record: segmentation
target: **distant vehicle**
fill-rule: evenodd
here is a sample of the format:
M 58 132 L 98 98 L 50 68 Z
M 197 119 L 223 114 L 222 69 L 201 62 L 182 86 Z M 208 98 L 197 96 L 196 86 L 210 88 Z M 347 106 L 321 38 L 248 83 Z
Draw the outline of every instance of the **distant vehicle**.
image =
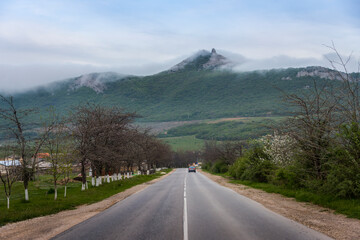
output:
M 194 166 L 190 166 L 188 170 L 188 172 L 195 172 L 196 174 L 196 167 Z

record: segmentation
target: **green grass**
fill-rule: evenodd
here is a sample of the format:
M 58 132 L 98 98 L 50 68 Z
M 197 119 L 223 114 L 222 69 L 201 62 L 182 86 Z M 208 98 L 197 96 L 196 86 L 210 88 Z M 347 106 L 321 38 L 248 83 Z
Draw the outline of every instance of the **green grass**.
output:
M 54 201 L 54 194 L 48 194 L 49 189 L 52 188 L 50 177 L 46 176 L 41 178 L 39 181 L 31 182 L 29 185 L 29 202 L 24 202 L 24 189 L 21 182 L 16 183 L 13 188 L 13 193 L 10 202 L 10 209 L 6 209 L 6 201 L 3 186 L 0 187 L 0 226 L 10 222 L 14 222 L 56 213 L 68 209 L 73 209 L 77 206 L 87 204 L 95 203 L 134 186 L 154 179 L 160 177 L 160 172 L 152 175 L 148 175 L 134 176 L 133 178 L 104 184 L 98 187 L 93 187 L 89 186 L 89 189 L 85 191 L 81 191 L 81 182 L 68 183 L 67 196 L 66 198 L 63 197 L 64 191 L 64 187 L 60 186 L 58 190 L 58 199 Z M 171 169 L 163 170 L 168 173 Z
M 201 139 L 198 139 L 194 136 L 180 136 L 182 137 L 177 137 L 161 138 L 162 141 L 170 145 L 173 151 L 192 151 L 201 150 L 204 146 L 205 141 Z
M 278 124 L 286 118 L 282 117 L 248 117 L 246 118 L 234 118 L 215 120 L 207 120 L 207 121 L 184 125 L 172 128 L 166 131 L 168 134 L 159 134 L 159 137 L 165 138 L 170 137 L 190 136 L 194 135 L 198 139 L 210 140 L 227 141 L 233 141 L 246 140 L 258 138 L 265 135 L 273 132 L 272 126 Z
M 276 193 L 280 194 L 284 196 L 293 198 L 300 202 L 310 202 L 317 205 L 331 209 L 335 210 L 336 213 L 340 213 L 345 215 L 350 218 L 360 219 L 360 199 L 342 199 L 336 198 L 332 196 L 325 195 L 318 193 L 311 192 L 305 189 L 291 189 L 280 186 L 278 186 L 268 183 L 260 183 L 248 181 L 234 180 L 233 179 L 229 181 L 230 183 L 246 185 L 247 186 L 265 191 L 269 193 Z M 225 177 L 229 179 L 230 177 L 226 174 L 213 174 L 218 175 Z M 212 172 L 206 171 L 210 173 Z

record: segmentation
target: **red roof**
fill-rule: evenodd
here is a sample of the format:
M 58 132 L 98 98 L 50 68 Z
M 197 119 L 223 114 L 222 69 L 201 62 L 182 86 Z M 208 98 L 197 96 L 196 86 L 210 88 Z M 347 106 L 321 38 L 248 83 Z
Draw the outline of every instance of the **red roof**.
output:
M 37 156 L 37 158 L 45 158 L 50 157 L 50 154 L 48 153 L 38 153 Z

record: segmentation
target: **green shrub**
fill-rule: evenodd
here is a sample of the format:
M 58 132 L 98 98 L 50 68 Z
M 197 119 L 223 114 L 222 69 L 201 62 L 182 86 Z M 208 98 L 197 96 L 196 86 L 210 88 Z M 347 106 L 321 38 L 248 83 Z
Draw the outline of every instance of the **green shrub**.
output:
M 256 146 L 246 152 L 244 157 L 239 158 L 230 168 L 229 172 L 231 176 L 237 179 L 244 180 L 254 181 L 259 182 L 269 182 L 276 167 L 269 159 L 269 157 L 264 153 L 263 148 L 259 146 Z
M 351 154 L 350 154 L 344 149 L 339 148 L 335 150 L 335 151 L 329 164 L 329 172 L 325 181 L 321 189 L 324 193 L 333 195 L 337 197 L 344 198 L 360 198 L 360 166 L 354 164 L 354 160 Z
M 300 174 L 297 167 L 294 165 L 284 168 L 280 168 L 276 170 L 275 169 L 274 176 L 271 182 L 276 185 L 284 186 L 288 188 L 299 188 L 304 187 L 304 183 L 303 182 L 304 176 Z
M 211 162 L 207 162 L 202 165 L 202 169 L 210 171 L 212 166 Z
M 226 173 L 228 170 L 228 166 L 225 162 L 220 160 L 220 161 L 215 162 L 213 166 L 211 167 L 211 171 L 214 173 Z
M 241 179 L 243 174 L 246 169 L 247 165 L 246 163 L 248 159 L 246 158 L 248 157 L 241 157 L 236 160 L 234 164 L 229 167 L 229 172 L 230 176 L 231 176 L 236 179 Z
M 55 192 L 54 188 L 50 188 L 47 192 L 47 194 L 54 194 Z
M 342 145 L 334 148 L 330 155 L 329 159 L 328 168 L 329 168 L 327 177 L 323 185 L 321 190 L 326 193 L 342 198 L 360 198 L 360 128 L 359 123 L 353 123 L 351 124 L 341 126 L 339 137 L 340 137 Z

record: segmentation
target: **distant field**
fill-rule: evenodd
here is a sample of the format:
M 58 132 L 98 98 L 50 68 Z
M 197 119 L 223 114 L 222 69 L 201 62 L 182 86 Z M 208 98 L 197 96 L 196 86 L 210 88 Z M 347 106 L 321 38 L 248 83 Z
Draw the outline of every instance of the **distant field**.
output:
M 195 136 L 181 136 L 179 137 L 173 137 L 165 138 L 161 138 L 161 140 L 170 145 L 173 150 L 176 151 L 193 151 L 200 150 L 203 148 L 205 141 L 205 140 L 195 138 Z
M 258 121 L 266 120 L 279 121 L 283 120 L 287 117 L 285 116 L 267 116 L 263 117 L 240 117 L 226 118 L 212 119 L 202 121 L 205 123 L 212 124 L 223 122 L 227 122 L 232 121 L 230 122 L 237 121 L 245 122 Z
M 204 120 L 201 122 L 186 124 L 168 129 L 168 130 L 161 133 L 157 136 L 164 138 L 174 137 L 191 136 L 195 136 L 196 139 L 210 140 L 225 141 L 246 141 L 250 139 L 256 139 L 260 137 L 273 132 L 274 126 L 279 124 L 285 117 L 240 117 L 238 118 L 231 118 L 211 120 Z
M 171 129 L 185 125 L 196 124 L 201 123 L 214 124 L 224 122 L 240 122 L 238 121 L 244 122 L 257 121 L 266 120 L 270 120 L 277 121 L 285 119 L 287 117 L 281 116 L 273 116 L 269 117 L 241 117 L 225 118 L 205 119 L 201 120 L 179 121 L 154 122 L 137 122 L 136 125 L 137 125 L 144 128 L 151 128 L 154 133 L 163 133 Z
M 177 151 L 180 150 L 198 150 L 202 148 L 206 140 L 229 141 L 244 141 L 257 138 L 273 132 L 272 126 L 276 125 L 286 118 L 284 117 L 237 117 L 235 118 L 230 118 L 208 119 L 197 121 L 170 122 L 158 123 L 158 126 L 164 125 L 168 128 L 163 128 L 163 131 L 157 132 L 159 137 L 166 143 L 170 144 L 173 150 Z

